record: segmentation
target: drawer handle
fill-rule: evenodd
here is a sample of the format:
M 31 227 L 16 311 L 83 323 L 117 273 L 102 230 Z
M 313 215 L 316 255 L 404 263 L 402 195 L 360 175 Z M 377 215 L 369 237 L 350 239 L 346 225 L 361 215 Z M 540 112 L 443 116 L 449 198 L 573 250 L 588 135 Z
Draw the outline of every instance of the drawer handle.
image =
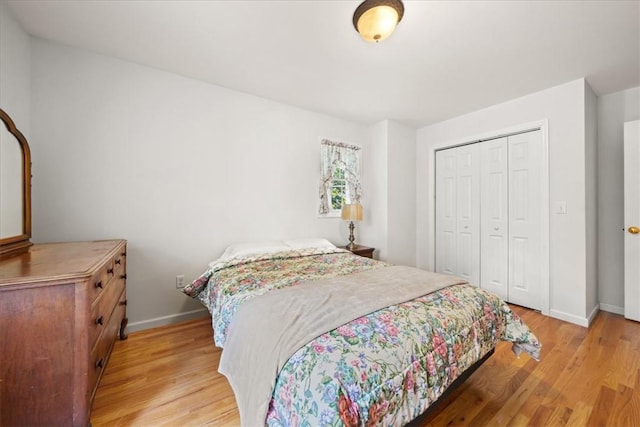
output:
M 95 321 L 95 324 L 103 325 L 103 316 L 98 317 Z
M 122 260 L 119 259 L 115 260 L 115 264 L 118 265 L 122 264 L 121 263 L 121 261 Z
M 120 301 L 120 302 L 119 304 L 123 306 L 126 306 L 127 304 L 127 300 L 123 300 L 125 301 Z
M 103 288 L 103 286 L 102 281 L 97 281 L 99 282 L 96 282 L 94 286 L 96 287 L 94 288 Z
M 98 370 L 99 369 L 103 368 L 104 364 L 104 362 L 102 358 L 100 358 L 97 362 L 96 360 L 95 366 Z
M 126 257 L 126 252 L 122 252 L 121 255 L 121 256 Z
M 127 279 L 127 274 L 125 274 L 127 273 L 123 274 L 119 277 L 122 279 Z
M 114 270 L 113 268 L 109 268 L 107 271 L 108 274 L 114 274 Z

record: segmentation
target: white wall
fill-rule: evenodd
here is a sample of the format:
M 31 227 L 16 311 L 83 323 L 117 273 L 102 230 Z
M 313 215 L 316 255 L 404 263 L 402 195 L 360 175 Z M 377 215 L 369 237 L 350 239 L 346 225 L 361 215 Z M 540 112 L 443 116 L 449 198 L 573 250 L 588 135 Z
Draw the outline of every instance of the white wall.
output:
M 598 165 L 598 177 L 597 181 L 598 195 L 598 267 L 599 299 L 601 309 L 620 314 L 624 313 L 624 225 L 623 221 L 624 209 L 623 184 L 624 180 L 623 167 L 623 122 L 640 119 L 640 86 L 623 91 L 602 96 L 598 100 L 598 125 L 597 129 L 598 139 L 597 149 Z
M 416 265 L 416 197 L 416 130 L 393 121 L 388 121 L 388 128 L 388 215 L 388 255 L 387 260 L 392 263 L 414 266 Z
M 377 248 L 373 256 L 378 259 L 386 260 L 388 255 L 388 190 L 387 186 L 388 178 L 388 156 L 387 147 L 388 121 L 382 121 L 371 126 L 368 130 L 369 150 L 364 150 L 363 157 L 364 161 L 363 174 L 363 181 L 367 183 L 367 188 L 363 188 L 363 220 L 358 226 L 362 233 L 368 237 L 366 239 L 356 235 L 356 241 L 367 246 Z
M 31 56 L 29 36 L 14 17 L 13 13 L 5 2 L 0 2 L 0 106 L 12 119 L 17 127 L 29 141 L 30 135 L 30 90 Z
M 550 223 L 550 288 L 549 303 L 552 316 L 576 323 L 586 325 L 590 314 L 586 311 L 587 252 L 585 231 L 587 227 L 586 215 L 585 92 L 584 78 L 574 81 L 456 118 L 432 125 L 418 130 L 417 147 L 417 262 L 419 267 L 433 269 L 433 253 L 429 243 L 433 241 L 430 223 L 433 201 L 426 198 L 432 183 L 432 171 L 428 169 L 429 152 L 434 146 L 452 141 L 460 141 L 467 137 L 489 134 L 494 131 L 548 118 L 549 140 Z M 556 214 L 553 208 L 558 200 L 567 203 L 567 215 Z
M 207 263 L 220 255 L 224 248 L 233 242 L 313 236 L 322 236 L 343 245 L 348 237 L 346 221 L 318 218 L 319 141 L 322 136 L 362 144 L 365 156 L 370 156 L 368 143 L 369 131 L 365 126 L 303 110 L 135 64 L 33 38 L 32 79 L 33 222 L 35 242 L 121 238 L 128 239 L 128 315 L 133 328 L 146 327 L 167 321 L 163 317 L 198 310 L 201 306 L 175 289 L 175 276 L 183 273 L 188 281 L 203 272 Z M 369 190 L 366 176 L 362 183 L 366 198 L 374 195 Z M 368 236 L 359 228 L 358 242 L 368 242 Z M 365 163 L 364 170 L 375 170 Z
M 586 300 L 585 312 L 591 321 L 597 313 L 599 307 L 598 296 L 598 273 L 597 208 L 598 204 L 597 193 L 597 96 L 585 80 L 585 174 L 585 183 L 586 189 L 585 193 L 586 223 L 585 233 L 586 237 Z
M 357 239 L 362 244 L 376 248 L 376 258 L 392 263 L 416 266 L 415 247 L 416 239 L 415 228 L 416 221 L 415 182 L 415 156 L 416 130 L 396 122 L 384 119 L 369 128 L 370 149 L 366 154 L 366 166 L 364 173 L 369 189 L 362 200 L 365 210 L 365 219 L 362 225 L 369 240 Z

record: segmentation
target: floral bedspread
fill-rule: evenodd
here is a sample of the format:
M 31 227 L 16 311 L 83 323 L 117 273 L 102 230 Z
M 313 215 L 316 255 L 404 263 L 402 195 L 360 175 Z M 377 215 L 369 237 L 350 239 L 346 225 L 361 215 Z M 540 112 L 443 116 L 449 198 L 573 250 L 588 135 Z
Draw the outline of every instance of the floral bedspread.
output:
M 404 425 L 425 411 L 461 373 L 495 347 L 498 340 L 512 341 L 516 351 L 524 350 L 538 360 L 541 346 L 534 334 L 500 298 L 479 288 L 467 284 L 452 286 L 419 298 L 365 315 L 320 336 L 303 347 L 292 356 L 278 375 L 266 422 L 270 426 Z M 202 301 L 212 313 L 215 343 L 222 347 L 235 310 L 243 301 L 271 290 L 299 284 L 306 281 L 375 268 L 384 268 L 387 264 L 341 251 L 323 250 L 283 254 L 223 262 L 214 265 L 185 289 L 185 293 Z
M 261 256 L 232 259 L 212 264 L 204 274 L 183 289 L 186 294 L 199 300 L 210 310 L 215 342 L 219 348 L 224 348 L 229 325 L 238 306 L 246 300 L 273 290 L 297 285 L 306 281 L 342 275 L 388 265 L 369 258 L 351 256 L 350 252 L 339 249 L 308 249 Z

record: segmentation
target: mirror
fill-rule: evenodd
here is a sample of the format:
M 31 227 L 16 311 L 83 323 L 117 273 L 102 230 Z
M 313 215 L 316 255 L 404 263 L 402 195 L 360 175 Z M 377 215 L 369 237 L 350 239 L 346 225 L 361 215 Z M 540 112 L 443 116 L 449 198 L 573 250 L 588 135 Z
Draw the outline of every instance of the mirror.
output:
M 0 108 L 0 117 L 5 125 L 0 127 L 0 258 L 11 256 L 24 252 L 31 246 L 30 238 L 31 234 L 31 160 L 29 146 L 24 136 L 16 127 L 13 121 L 5 111 Z

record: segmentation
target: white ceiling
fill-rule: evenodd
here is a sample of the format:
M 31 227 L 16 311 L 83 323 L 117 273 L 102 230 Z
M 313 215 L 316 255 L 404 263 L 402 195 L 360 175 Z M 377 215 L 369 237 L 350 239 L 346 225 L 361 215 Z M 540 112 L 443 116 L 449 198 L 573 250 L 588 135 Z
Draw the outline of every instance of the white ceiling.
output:
M 418 127 L 450 118 L 585 76 L 598 96 L 640 85 L 640 1 L 405 1 L 405 15 L 393 36 L 378 45 L 362 41 L 350 22 L 359 1 L 340 0 L 256 1 L 45 1 L 7 1 L 18 19 L 30 34 L 157 68 L 285 103 L 367 124 L 389 118 Z

